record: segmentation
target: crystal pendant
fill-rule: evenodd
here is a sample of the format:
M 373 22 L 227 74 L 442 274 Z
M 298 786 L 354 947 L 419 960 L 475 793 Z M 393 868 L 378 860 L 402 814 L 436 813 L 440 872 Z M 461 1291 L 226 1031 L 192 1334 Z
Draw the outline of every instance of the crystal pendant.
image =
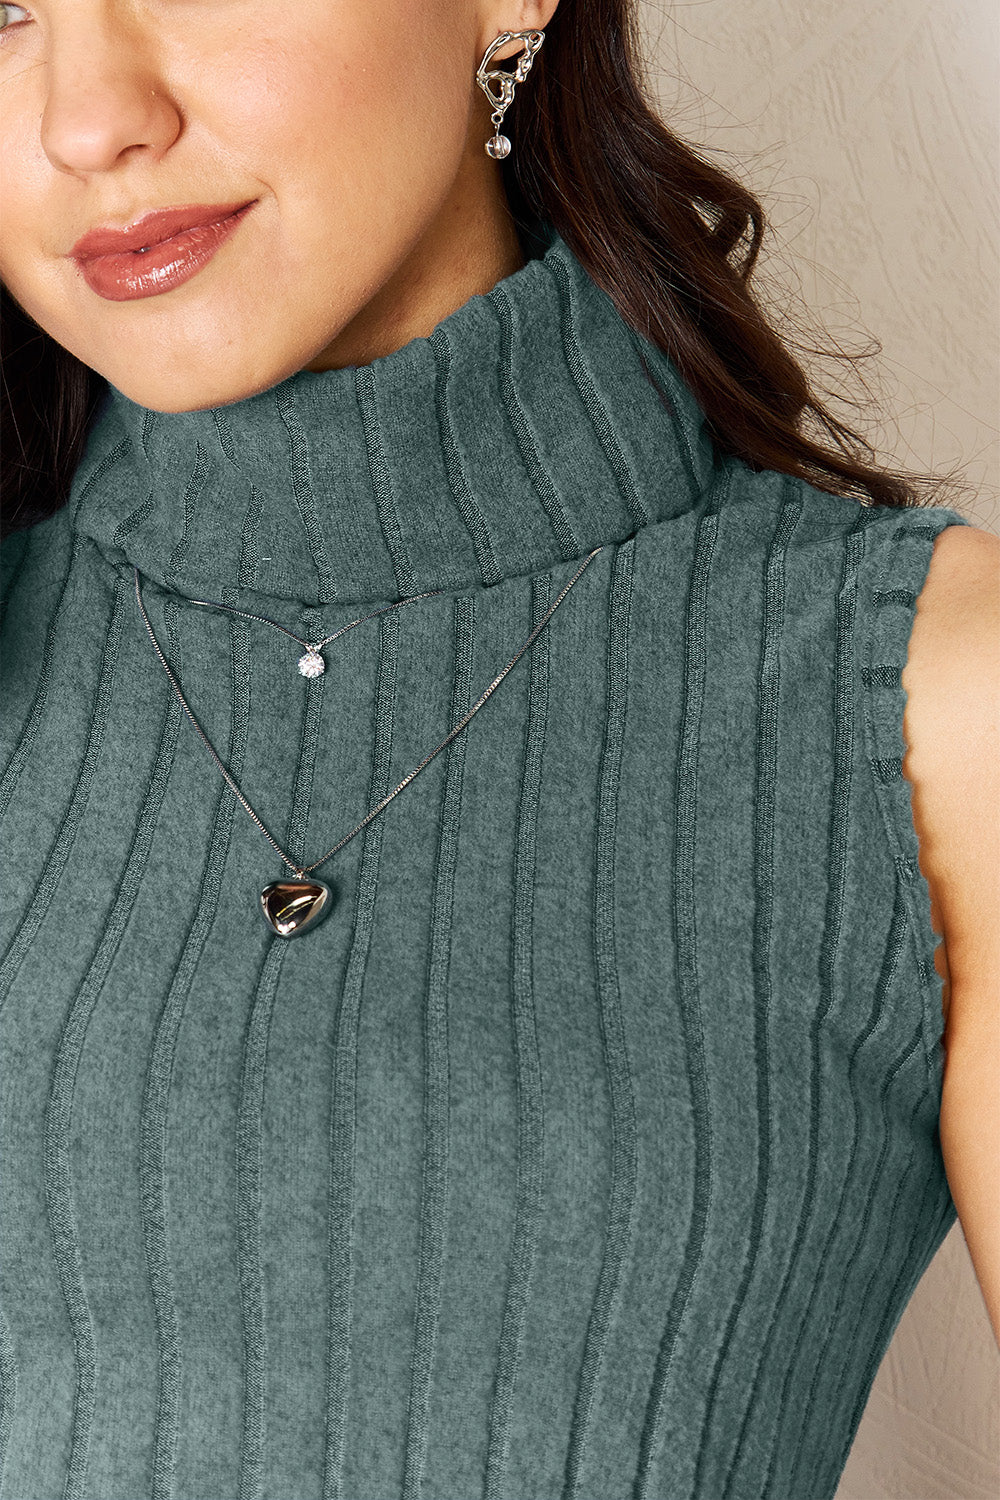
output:
M 314 925 L 325 915 L 331 904 L 330 887 L 318 880 L 298 880 L 282 879 L 268 885 L 260 894 L 261 908 L 266 921 L 275 933 L 284 938 L 290 938 L 303 932 L 306 928 Z
M 325 670 L 325 661 L 321 654 L 314 648 L 310 647 L 300 658 L 298 662 L 298 669 L 301 675 L 308 678 L 314 678 L 322 675 Z
M 486 143 L 486 152 L 493 158 L 499 160 L 507 157 L 511 149 L 510 140 L 505 136 L 498 133 Z

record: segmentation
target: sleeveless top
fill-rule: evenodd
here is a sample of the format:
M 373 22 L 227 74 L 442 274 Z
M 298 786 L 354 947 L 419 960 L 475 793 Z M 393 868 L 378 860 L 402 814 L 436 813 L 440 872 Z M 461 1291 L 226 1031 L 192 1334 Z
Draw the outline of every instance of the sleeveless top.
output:
M 935 538 L 957 511 L 869 506 L 723 454 L 672 361 L 630 328 L 555 232 L 541 224 L 523 266 L 396 351 L 365 366 L 295 376 L 220 409 L 158 415 L 108 390 L 65 508 L 4 546 L 0 924 L 2 1497 L 114 1500 L 823 1500 L 833 1495 L 880 1360 L 915 1285 L 955 1218 L 940 1149 L 942 990 L 903 757 L 901 666 Z M 321 858 L 439 744 L 528 636 L 590 549 L 603 548 L 470 724 L 317 873 L 334 891 L 331 914 L 290 942 L 272 933 L 258 907 L 262 886 L 288 873 L 224 781 L 174 695 L 136 607 L 134 565 L 153 629 L 204 732 L 277 842 L 303 865 Z M 298 675 L 299 644 L 262 622 L 190 603 L 226 602 L 313 640 L 361 619 L 327 648 L 323 676 Z

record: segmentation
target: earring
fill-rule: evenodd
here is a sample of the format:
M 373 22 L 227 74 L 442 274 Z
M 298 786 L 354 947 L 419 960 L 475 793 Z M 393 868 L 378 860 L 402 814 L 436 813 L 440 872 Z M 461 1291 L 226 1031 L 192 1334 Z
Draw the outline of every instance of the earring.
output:
M 544 31 L 502 32 L 489 46 L 477 70 L 476 80 L 494 107 L 491 117 L 496 133 L 486 144 L 485 151 L 493 158 L 499 160 L 505 158 L 511 150 L 511 141 L 499 132 L 503 116 L 513 99 L 515 85 L 524 80 L 532 65 L 534 56 L 544 39 Z M 487 70 L 487 65 L 497 50 L 515 38 L 525 42 L 525 49 L 519 56 L 513 74 L 500 69 Z M 498 93 L 493 92 L 494 85 L 499 89 Z

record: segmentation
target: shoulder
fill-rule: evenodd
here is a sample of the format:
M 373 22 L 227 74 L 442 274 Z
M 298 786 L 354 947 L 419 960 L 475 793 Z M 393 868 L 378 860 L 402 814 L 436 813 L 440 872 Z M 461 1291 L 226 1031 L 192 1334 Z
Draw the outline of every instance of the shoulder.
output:
M 1000 602 L 1000 537 L 976 526 L 947 526 L 936 536 L 925 583 L 918 599 L 918 615 L 914 628 L 914 647 L 939 667 L 947 670 L 948 646 L 961 640 L 975 651 L 996 644 L 989 636 L 990 627 L 996 625 Z
M 906 668 L 909 759 L 915 786 L 914 820 L 941 915 L 950 995 L 945 1021 L 945 1061 L 939 1129 L 949 1185 L 998 1341 L 1000 1337 L 1000 1230 L 996 1210 L 1000 1187 L 1000 1003 L 1000 928 L 996 916 L 1000 882 L 1000 539 L 976 528 L 949 528 L 938 536 L 914 624 L 910 663 Z
M 907 691 L 905 736 L 911 748 L 911 768 L 915 773 L 960 758 L 982 773 L 988 769 L 987 747 L 991 731 L 996 732 L 998 673 L 1000 669 L 1000 537 L 972 526 L 949 526 L 935 538 L 926 577 L 918 596 L 903 684 Z
M 1000 538 L 972 526 L 949 526 L 936 536 L 925 580 L 920 591 L 902 681 L 906 694 L 903 728 L 907 750 L 902 767 L 913 788 L 913 818 L 920 845 L 920 862 L 930 887 L 936 929 L 944 934 L 951 1008 L 998 983 L 994 906 L 1000 869 Z

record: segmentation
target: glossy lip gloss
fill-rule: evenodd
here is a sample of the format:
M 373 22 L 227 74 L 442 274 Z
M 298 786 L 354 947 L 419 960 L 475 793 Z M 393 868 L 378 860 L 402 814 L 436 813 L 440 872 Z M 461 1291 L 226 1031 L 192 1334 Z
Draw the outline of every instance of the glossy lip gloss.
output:
M 107 301 L 128 301 L 159 295 L 193 278 L 213 257 L 218 249 L 231 237 L 256 200 L 235 207 L 220 204 L 150 214 L 130 231 L 94 231 L 78 241 L 71 252 L 89 288 Z

